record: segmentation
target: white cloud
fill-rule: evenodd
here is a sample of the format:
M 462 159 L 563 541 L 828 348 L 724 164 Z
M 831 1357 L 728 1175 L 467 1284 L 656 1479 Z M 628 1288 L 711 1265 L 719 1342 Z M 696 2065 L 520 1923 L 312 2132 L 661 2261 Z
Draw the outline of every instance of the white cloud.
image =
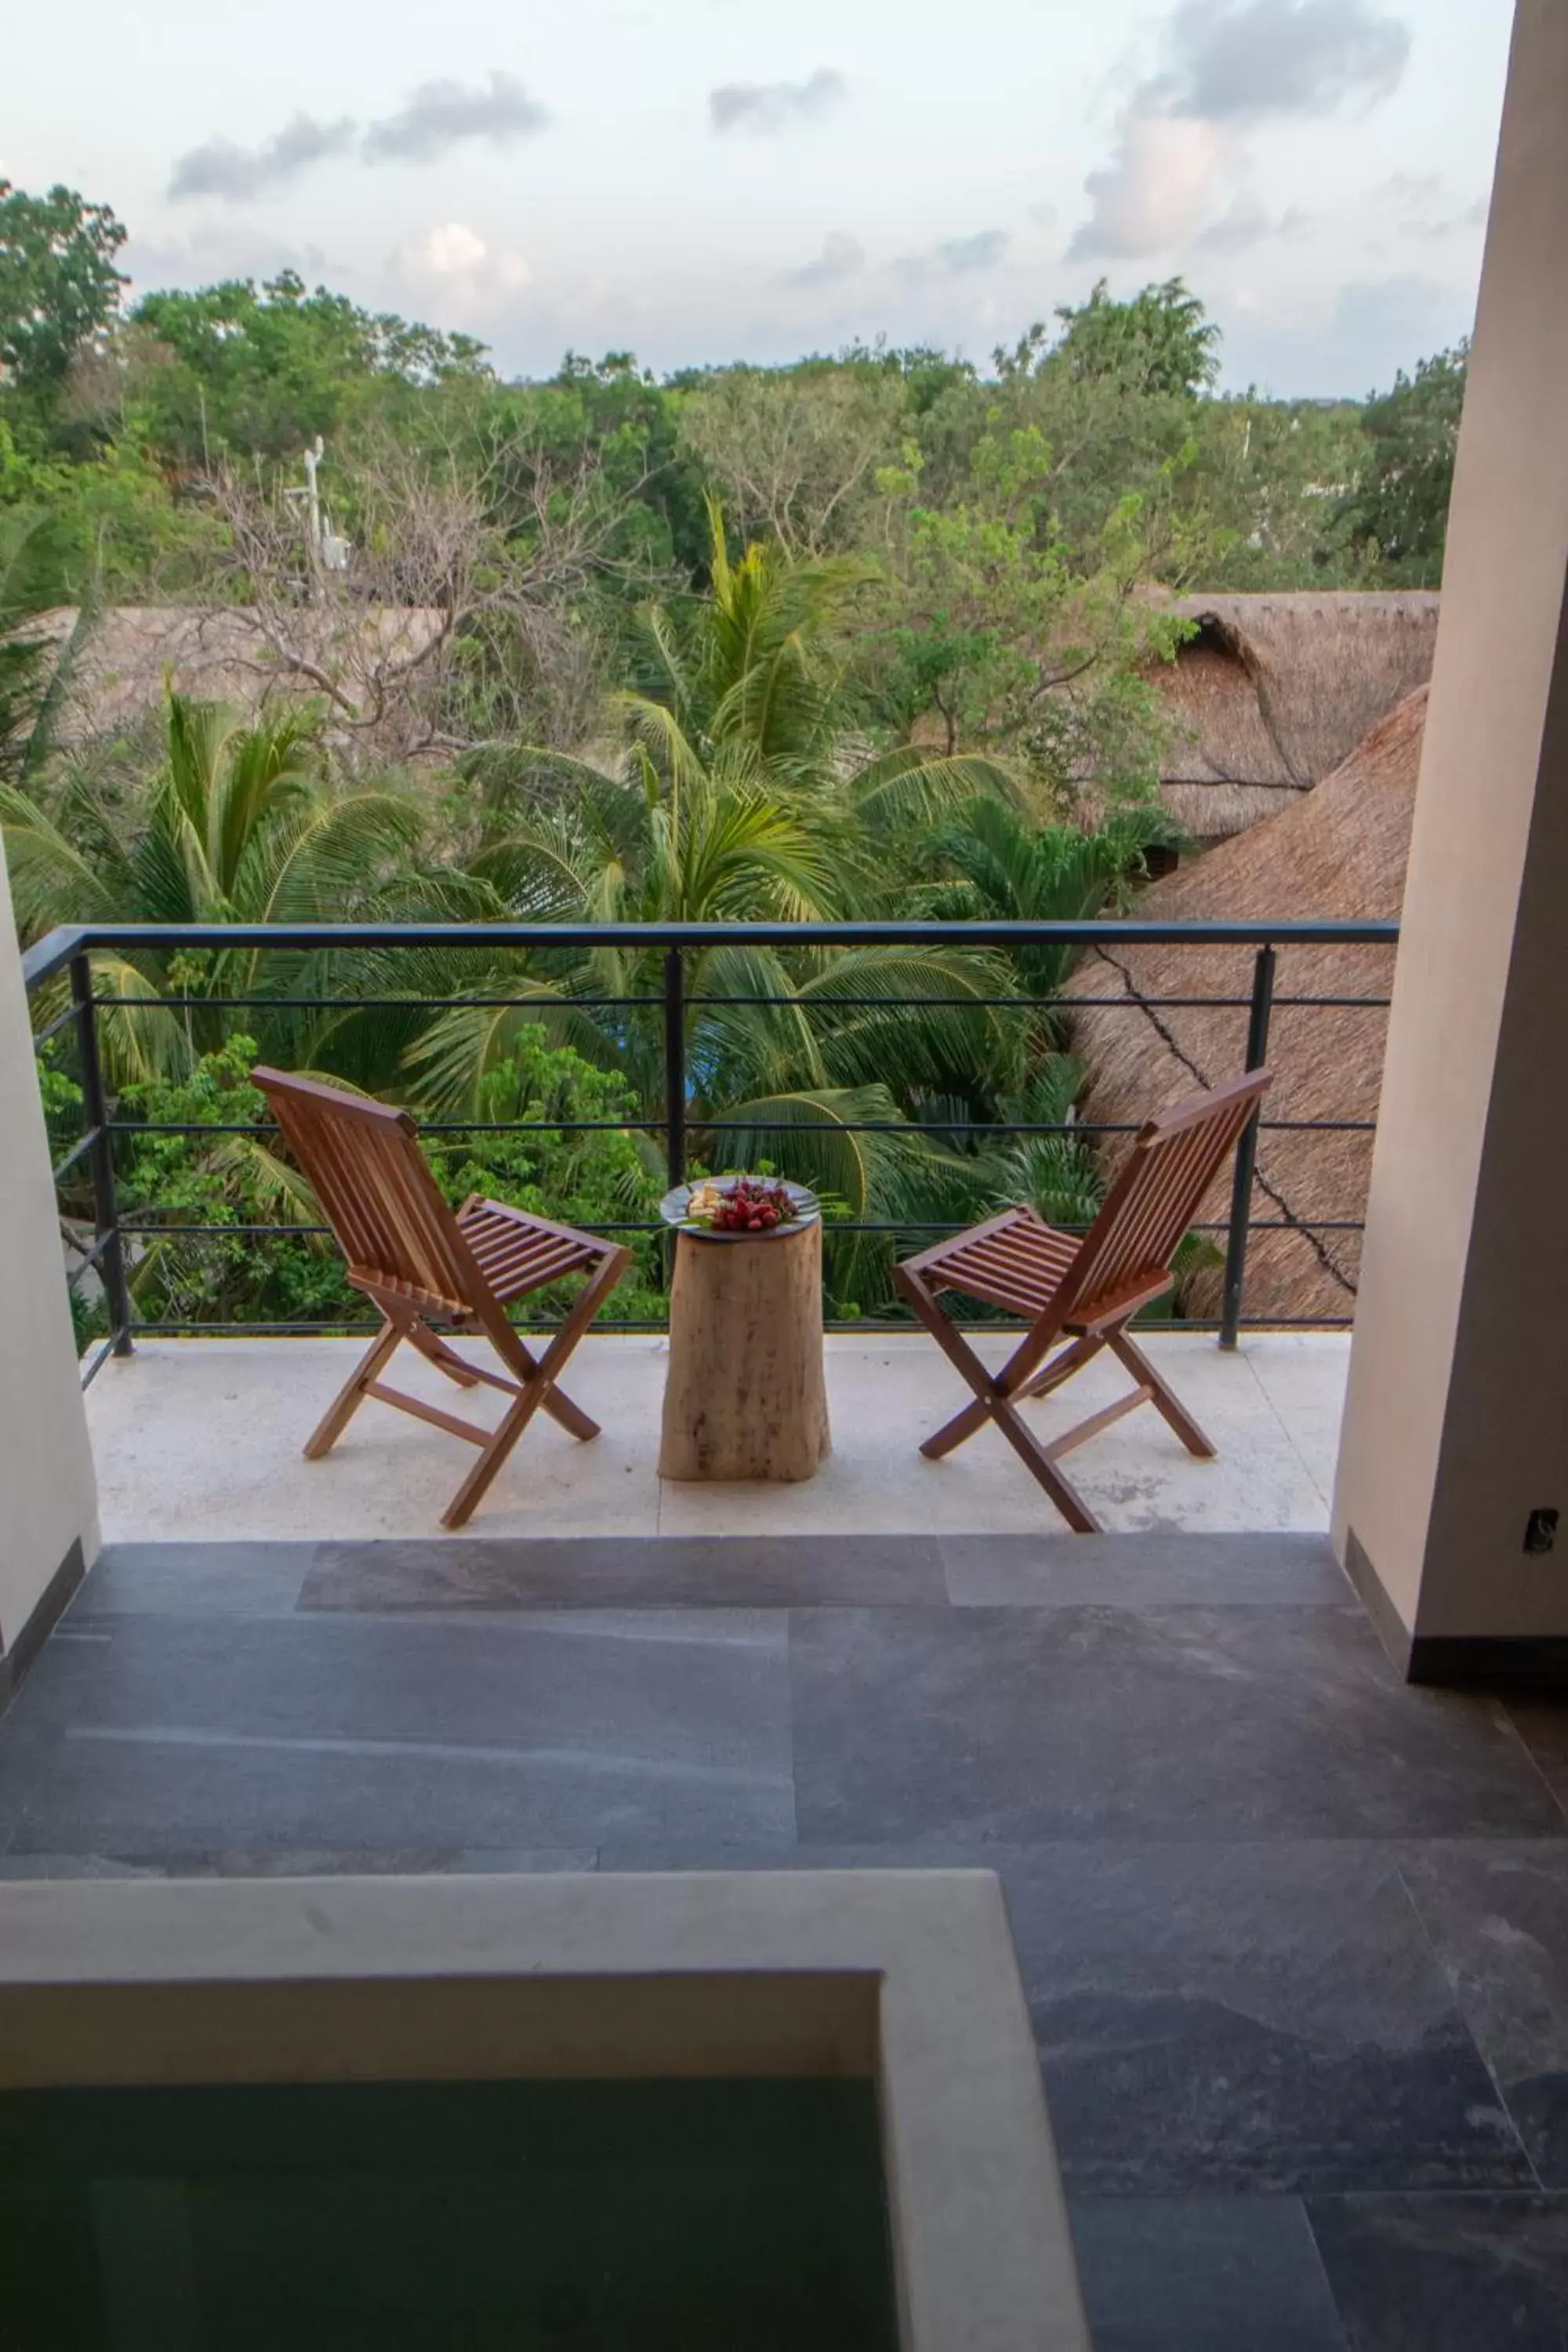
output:
M 824 113 L 840 103 L 848 92 L 844 75 L 830 68 L 818 68 L 802 82 L 729 83 L 710 89 L 708 103 L 712 128 L 721 132 L 739 128 L 757 132 L 775 132 Z
M 1276 225 L 1266 205 L 1254 188 L 1238 189 L 1226 212 L 1200 230 L 1193 240 L 1194 250 L 1223 255 L 1242 252 L 1270 235 L 1286 233 L 1284 220 Z
M 1137 258 L 1185 243 L 1199 227 L 1209 206 L 1223 163 L 1234 151 L 1228 136 L 1215 126 L 1196 120 L 1151 113 L 1126 116 L 1118 147 L 1109 165 L 1085 182 L 1093 205 L 1090 219 L 1079 229 L 1068 251 L 1071 258 Z
M 401 249 L 395 259 L 399 276 L 413 287 L 449 291 L 480 304 L 521 291 L 531 282 L 532 273 L 525 257 L 516 250 L 495 249 L 468 224 L 456 221 L 436 226 Z
M 900 272 L 909 278 L 965 276 L 989 269 L 1003 258 L 1012 240 L 1005 230 L 992 229 L 942 241 L 923 253 L 904 257 L 898 265 Z
M 361 129 L 350 116 L 323 124 L 302 113 L 268 141 L 248 150 L 220 135 L 176 159 L 168 193 L 175 201 L 211 194 L 230 202 L 247 201 L 290 183 L 321 161 L 353 153 L 362 163 L 437 161 L 463 142 L 481 138 L 501 147 L 543 130 L 552 118 L 515 77 L 491 69 L 487 85 L 468 89 L 449 80 L 432 81 L 416 88 L 402 109 Z
M 514 76 L 492 68 L 487 88 L 468 89 L 447 79 L 421 84 L 400 110 L 368 126 L 363 145 L 365 161 L 403 160 L 427 162 L 439 159 L 464 141 L 481 138 L 502 147 L 546 129 L 552 117 Z
M 1455 194 L 1441 174 L 1421 174 L 1397 171 L 1373 191 L 1371 203 L 1401 234 L 1423 242 L 1434 243 L 1485 226 L 1489 208 L 1486 197 L 1468 204 Z
M 1413 46 L 1409 27 L 1400 19 L 1361 0 L 1177 0 L 1167 36 L 1174 62 L 1171 77 L 1180 110 L 1209 121 L 1255 124 L 1279 115 L 1328 115 L 1350 98 L 1374 101 L 1392 93 L 1403 77 Z
M 1163 26 L 1162 68 L 1137 87 L 1121 117 L 1116 148 L 1108 165 L 1085 180 L 1092 208 L 1068 250 L 1073 258 L 1137 259 L 1197 241 L 1211 250 L 1237 250 L 1268 233 L 1246 184 L 1249 163 L 1242 133 L 1271 121 L 1323 117 L 1355 100 L 1373 105 L 1397 87 L 1408 61 L 1412 37 L 1405 23 L 1364 0 L 1178 0 Z M 1241 183 L 1227 213 L 1206 221 L 1229 181 Z
M 174 200 L 213 194 L 232 202 L 246 201 L 292 180 L 317 163 L 347 151 L 355 142 L 355 126 L 349 117 L 323 124 L 300 112 L 281 131 L 258 147 L 247 150 L 223 137 L 216 138 L 179 157 L 171 178 L 169 193 Z
M 843 281 L 865 269 L 867 257 L 865 247 L 853 235 L 837 231 L 826 235 L 819 256 L 804 265 L 782 274 L 780 283 L 808 289 Z

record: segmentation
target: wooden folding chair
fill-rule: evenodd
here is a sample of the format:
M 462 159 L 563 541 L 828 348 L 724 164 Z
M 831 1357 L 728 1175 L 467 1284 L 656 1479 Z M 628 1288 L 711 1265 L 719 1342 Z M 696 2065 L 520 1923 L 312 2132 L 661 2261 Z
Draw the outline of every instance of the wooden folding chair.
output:
M 1261 1069 L 1182 1103 L 1142 1129 L 1089 1234 L 1079 1240 L 1054 1230 L 1029 1207 L 1014 1208 L 900 1265 L 896 1286 L 974 1392 L 974 1400 L 921 1446 L 930 1459 L 948 1454 L 991 1420 L 1078 1533 L 1101 1531 L 1087 1503 L 1058 1465 L 1061 1457 L 1146 1402 L 1152 1403 L 1191 1454 L 1211 1459 L 1216 1450 L 1127 1331 L 1131 1318 L 1173 1287 L 1171 1261 L 1213 1181 L 1236 1146 L 1272 1077 Z M 1040 1442 L 1019 1417 L 1018 1404 L 1056 1390 L 1109 1347 L 1137 1383 L 1132 1391 L 1047 1444 Z M 949 1289 L 1029 1318 L 1031 1328 L 1000 1372 L 992 1376 L 939 1302 Z
M 580 1440 L 596 1436 L 599 1426 L 557 1386 L 565 1363 L 631 1259 L 626 1248 L 474 1194 L 455 1213 L 441 1193 L 417 1144 L 416 1123 L 406 1112 L 335 1087 L 261 1066 L 252 1071 L 344 1253 L 350 1282 L 374 1299 L 384 1318 L 380 1333 L 303 1449 L 308 1459 L 326 1454 L 366 1396 L 396 1407 L 479 1447 L 479 1458 L 441 1518 L 453 1529 L 468 1520 L 535 1412 L 542 1408 Z M 515 1400 L 492 1433 L 383 1382 L 379 1374 L 405 1339 L 459 1387 L 494 1386 Z M 509 1304 L 576 1272 L 589 1276 L 558 1331 L 536 1360 L 508 1319 Z M 513 1378 L 479 1368 L 446 1345 L 433 1325 L 484 1335 Z

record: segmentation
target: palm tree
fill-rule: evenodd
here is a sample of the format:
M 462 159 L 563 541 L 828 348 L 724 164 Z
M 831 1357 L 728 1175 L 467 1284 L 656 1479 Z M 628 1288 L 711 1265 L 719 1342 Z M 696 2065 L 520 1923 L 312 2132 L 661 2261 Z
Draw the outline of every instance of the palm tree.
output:
M 1014 802 L 1024 790 L 1016 770 L 991 758 L 930 759 L 907 748 L 874 758 L 849 727 L 829 641 L 863 571 L 847 563 L 792 564 L 760 548 L 730 563 L 719 509 L 711 508 L 713 596 L 680 613 L 655 607 L 643 614 L 642 686 L 611 706 L 624 749 L 605 767 L 540 747 L 519 754 L 505 793 L 489 777 L 491 824 L 470 872 L 510 913 L 540 921 L 774 922 L 844 918 L 877 905 L 892 843 L 978 793 Z M 968 950 L 791 954 L 737 941 L 690 950 L 686 957 L 688 1115 L 698 1148 L 716 1161 L 767 1156 L 864 1212 L 899 1214 L 942 1155 L 937 1141 L 909 1124 L 888 1073 L 899 1072 L 901 1093 L 1008 1068 L 1006 1035 L 982 1001 L 997 991 L 994 961 Z M 664 1106 L 663 967 L 656 954 L 589 947 L 571 956 L 533 960 L 516 1003 L 464 1008 L 439 1017 L 412 1051 L 419 1083 L 430 1102 L 456 1113 L 477 1100 L 488 1069 L 505 1057 L 520 1023 L 542 1021 L 554 1036 L 612 1063 L 633 1081 L 651 1121 Z M 589 1005 L 612 1000 L 595 1040 Z M 480 993 L 505 993 L 506 974 L 498 969 Z
M 1171 819 L 1153 803 L 1112 809 L 1092 831 L 1062 824 L 1031 826 L 995 801 L 974 800 L 952 814 L 930 836 L 927 853 L 938 877 L 929 894 L 930 912 L 943 919 L 1062 922 L 1092 919 L 1128 898 L 1133 884 L 1144 877 L 1146 851 L 1176 844 L 1182 836 Z M 1025 992 L 1045 1002 L 1057 993 L 1068 975 L 1075 952 L 1069 948 L 1050 947 L 1014 952 L 1012 960 Z
M 298 709 L 251 722 L 226 706 L 193 700 L 170 691 L 165 699 L 163 759 L 145 790 L 108 793 L 89 761 L 72 761 L 53 791 L 0 785 L 0 822 L 19 927 L 25 940 L 63 922 L 290 923 L 368 917 L 405 883 L 423 823 L 412 799 L 391 789 L 338 792 L 329 779 L 313 714 Z M 221 1001 L 324 993 L 319 959 L 225 950 L 189 953 L 140 950 L 94 954 L 101 992 L 122 1002 L 102 1024 L 105 1059 L 115 1080 L 177 1071 L 216 1043 L 229 1025 Z M 298 1055 L 310 1022 L 284 1008 L 247 1017 L 272 1050 Z M 167 1012 L 132 1009 L 199 997 L 220 1002 Z

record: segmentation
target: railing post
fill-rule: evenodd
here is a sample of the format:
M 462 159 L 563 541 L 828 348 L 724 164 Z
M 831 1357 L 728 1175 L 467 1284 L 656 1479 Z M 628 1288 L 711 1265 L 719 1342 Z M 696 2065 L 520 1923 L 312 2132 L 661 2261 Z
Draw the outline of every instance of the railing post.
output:
M 89 1129 L 96 1134 L 89 1156 L 95 1199 L 94 1244 L 110 1323 L 114 1353 L 122 1357 L 132 1352 L 130 1297 L 118 1213 L 112 1139 L 108 1130 L 108 1112 L 100 1053 L 90 961 L 83 952 L 71 958 L 70 971 L 85 1111 Z
M 1237 1149 L 1226 1270 L 1220 1341 L 1223 1349 L 1235 1350 L 1238 1343 L 1246 1272 L 1261 1107 L 1256 1105 Z M 1264 1066 L 1268 1054 L 1276 971 L 1276 950 L 1266 945 L 1257 953 L 1248 1031 L 1247 1067 L 1249 1072 Z
M 678 947 L 668 948 L 665 957 L 665 1106 L 668 1177 L 671 1190 L 686 1181 L 686 1126 L 687 1084 L 685 1051 L 685 997 L 682 950 Z

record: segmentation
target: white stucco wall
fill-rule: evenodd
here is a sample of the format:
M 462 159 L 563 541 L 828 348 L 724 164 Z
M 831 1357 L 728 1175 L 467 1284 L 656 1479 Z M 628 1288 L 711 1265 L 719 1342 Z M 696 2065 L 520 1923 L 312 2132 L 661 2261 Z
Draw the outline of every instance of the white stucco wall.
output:
M 1568 1635 L 1567 1534 L 1549 1558 L 1525 1548 L 1532 1514 L 1568 1510 L 1568 1230 L 1563 1216 L 1561 1171 L 1568 1144 L 1568 972 L 1563 954 L 1564 890 L 1568 888 L 1568 442 L 1562 426 L 1568 345 L 1568 14 L 1558 0 L 1521 0 L 1451 511 L 1441 619 L 1415 823 L 1368 1214 L 1334 1517 L 1342 1559 L 1363 1559 L 1407 1633 L 1443 1642 Z
M 99 1542 L 96 1487 L 69 1318 L 47 1150 L 4 856 L 0 849 L 0 1647 L 9 1651 L 76 1538 L 90 1565 Z

